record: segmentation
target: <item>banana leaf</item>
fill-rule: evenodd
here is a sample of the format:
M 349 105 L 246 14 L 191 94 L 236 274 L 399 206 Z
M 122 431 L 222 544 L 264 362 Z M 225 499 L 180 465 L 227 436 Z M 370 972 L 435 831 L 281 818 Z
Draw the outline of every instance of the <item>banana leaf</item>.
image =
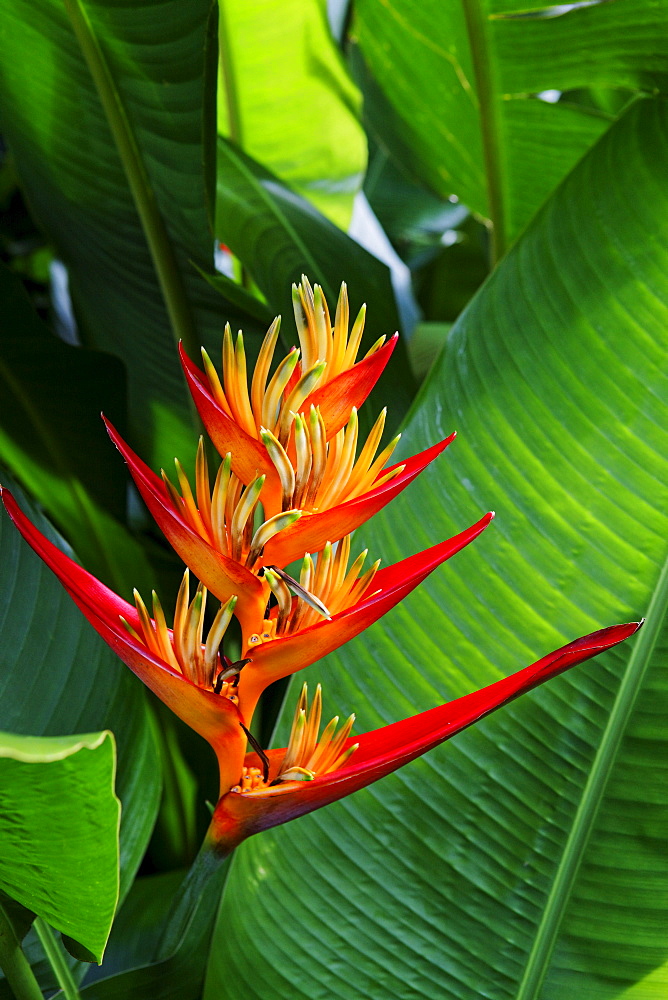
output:
M 348 800 L 246 842 L 233 861 L 212 949 L 205 998 L 369 997 L 519 1000 L 653 1000 L 668 988 L 665 741 L 668 734 L 665 613 L 668 605 L 666 359 L 668 316 L 668 199 L 664 166 L 668 152 L 668 109 L 662 100 L 639 101 L 612 127 L 563 183 L 457 322 L 410 415 L 402 447 L 406 455 L 456 428 L 460 438 L 437 464 L 360 533 L 359 544 L 390 563 L 451 533 L 492 506 L 498 514 L 493 527 L 370 631 L 309 672 L 311 682 L 323 680 L 326 709 L 343 716 L 357 710 L 359 731 L 426 709 L 509 673 L 569 638 L 618 621 L 647 616 L 638 638 L 524 697 L 417 763 Z M 290 713 L 288 707 L 275 743 L 281 746 Z
M 272 0 L 249 4 L 235 0 L 220 0 L 220 61 L 218 92 L 218 126 L 220 134 L 231 139 L 248 154 L 265 165 L 345 231 L 350 222 L 355 194 L 361 186 L 367 159 L 366 137 L 358 119 L 361 97 L 350 78 L 328 28 L 325 0 L 305 4 L 299 0 L 283 0 L 278 17 Z

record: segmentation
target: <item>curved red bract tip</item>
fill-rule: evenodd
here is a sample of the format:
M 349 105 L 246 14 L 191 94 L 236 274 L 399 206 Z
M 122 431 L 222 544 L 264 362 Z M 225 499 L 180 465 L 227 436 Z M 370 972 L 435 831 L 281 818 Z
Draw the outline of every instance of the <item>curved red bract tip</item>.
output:
M 341 373 L 321 387 L 317 388 L 309 395 L 300 408 L 302 412 L 309 413 L 311 405 L 319 407 L 327 432 L 328 439 L 334 436 L 349 420 L 353 407 L 359 409 L 366 400 L 385 368 L 397 344 L 399 335 L 395 333 L 385 344 L 372 355 L 363 359 Z
M 347 745 L 358 744 L 358 748 L 344 767 L 308 782 L 287 782 L 249 794 L 229 793 L 222 798 L 215 809 L 209 835 L 225 849 L 231 849 L 248 836 L 306 814 L 367 786 L 420 756 L 519 696 L 560 673 L 622 642 L 637 631 L 643 622 L 612 626 L 574 640 L 514 674 L 470 694 L 404 720 L 349 739 Z M 270 751 L 270 777 L 284 755 L 284 750 Z M 247 763 L 258 763 L 248 758 Z

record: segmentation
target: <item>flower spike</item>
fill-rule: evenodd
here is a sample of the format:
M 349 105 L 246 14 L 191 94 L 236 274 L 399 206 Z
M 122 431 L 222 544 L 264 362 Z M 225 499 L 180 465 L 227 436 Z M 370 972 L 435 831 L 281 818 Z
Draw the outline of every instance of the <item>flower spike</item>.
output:
M 493 512 L 452 538 L 380 570 L 380 559 L 365 569 L 366 551 L 350 563 L 350 533 L 396 496 L 452 442 L 454 435 L 387 469 L 399 437 L 382 447 L 386 411 L 382 411 L 365 442 L 359 441 L 357 410 L 377 381 L 397 340 L 378 340 L 362 360 L 357 361 L 365 320 L 364 306 L 351 327 L 347 287 L 342 285 L 333 323 L 322 288 L 303 279 L 292 291 L 299 345 L 274 364 L 280 320 L 272 322 L 249 377 L 243 334 L 224 328 L 222 374 L 203 350 L 203 372 L 179 349 L 193 400 L 222 458 L 212 485 L 203 439 L 197 450 L 194 487 L 177 459 L 175 480 L 154 475 L 106 420 L 108 432 L 127 463 L 139 491 L 170 544 L 187 565 L 177 600 L 171 630 L 155 592 L 151 613 L 136 590 L 134 606 L 121 599 L 49 541 L 21 511 L 9 492 L 0 490 L 7 511 L 26 540 L 51 569 L 102 638 L 152 691 L 214 748 L 220 767 L 220 795 L 208 834 L 210 845 L 223 856 L 247 836 L 323 806 L 390 773 L 536 685 L 634 634 L 639 624 L 613 626 L 574 641 L 518 672 L 453 702 L 351 740 L 352 714 L 341 727 L 337 716 L 321 732 L 322 698 L 319 686 L 310 704 L 305 684 L 298 701 L 288 747 L 266 752 L 248 728 L 260 695 L 270 684 L 312 664 L 378 620 L 446 560 L 474 540 L 492 522 Z M 220 648 L 233 615 L 239 619 L 242 636 L 241 658 L 232 663 Z M 222 603 L 207 631 L 205 615 L 209 591 Z M 190 571 L 200 579 L 191 597 Z M 289 567 L 301 557 L 300 571 Z

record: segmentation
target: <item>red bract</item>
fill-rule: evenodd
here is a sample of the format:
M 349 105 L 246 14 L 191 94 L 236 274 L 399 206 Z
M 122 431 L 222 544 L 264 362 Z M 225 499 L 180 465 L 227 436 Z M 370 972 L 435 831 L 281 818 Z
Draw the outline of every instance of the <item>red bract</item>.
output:
M 290 781 L 271 786 L 286 750 L 269 751 L 269 778 L 265 787 L 246 793 L 230 791 L 220 799 L 214 813 L 209 835 L 220 852 L 227 852 L 250 835 L 283 823 L 335 801 L 374 782 L 425 753 L 502 706 L 554 676 L 612 647 L 635 633 L 642 623 L 630 623 L 606 628 L 573 641 L 518 672 L 470 694 L 438 707 L 347 741 L 347 745 L 359 744 L 349 762 L 339 769 L 307 781 Z M 247 754 L 246 767 L 258 767 L 262 764 L 256 754 Z
M 260 627 L 269 592 L 258 576 L 239 562 L 220 552 L 189 524 L 182 511 L 177 510 L 164 483 L 126 444 L 110 422 L 104 418 L 110 437 L 125 460 L 136 484 L 149 510 L 170 544 L 185 563 L 214 595 L 221 601 L 227 601 L 233 594 L 238 597 L 236 612 L 245 634 L 250 634 Z
M 475 539 L 490 523 L 495 515 L 491 511 L 474 525 L 450 539 L 378 571 L 370 588 L 372 594 L 328 619 L 322 619 L 312 626 L 270 640 L 244 652 L 252 660 L 244 669 L 239 685 L 240 708 L 245 715 L 251 715 L 258 698 L 268 684 L 303 669 L 347 642 L 375 622 L 419 585 L 432 571 Z

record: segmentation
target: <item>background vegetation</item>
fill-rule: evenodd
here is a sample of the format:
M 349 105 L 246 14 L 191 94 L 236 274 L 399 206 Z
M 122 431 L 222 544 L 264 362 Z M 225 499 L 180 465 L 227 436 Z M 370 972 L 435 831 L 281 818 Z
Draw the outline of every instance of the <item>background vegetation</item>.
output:
M 87 567 L 127 597 L 133 586 L 173 593 L 178 570 L 139 504 L 98 418 L 102 408 L 152 467 L 193 460 L 197 427 L 179 368 L 175 343 L 217 353 L 227 319 L 255 346 L 276 312 L 291 344 L 290 284 L 304 272 L 333 299 L 345 279 L 353 309 L 368 303 L 368 344 L 399 327 L 402 347 L 373 395 L 372 416 L 386 402 L 405 431 L 400 454 L 410 454 L 456 429 L 460 437 L 439 462 L 358 535 L 386 564 L 456 532 L 493 507 L 496 524 L 379 624 L 308 673 L 340 714 L 357 711 L 359 731 L 420 711 L 508 673 L 575 636 L 618 621 L 648 617 L 638 639 L 540 689 L 408 768 L 344 802 L 248 841 L 236 854 L 214 924 L 217 899 L 206 900 L 181 945 L 164 955 L 155 950 L 172 894 L 206 827 L 216 774 L 209 750 L 161 710 L 94 634 L 4 517 L 0 539 L 0 729 L 38 737 L 112 729 L 118 748 L 117 793 L 121 800 L 121 907 L 102 968 L 72 965 L 85 998 L 314 998 L 549 1000 L 654 1000 L 668 987 L 667 755 L 666 324 L 668 317 L 668 3 L 664 0 L 608 0 L 547 7 L 543 0 L 358 0 L 348 7 L 324 2 L 193 0 L 5 0 L 1 30 L 0 126 L 6 145 L 2 160 L 0 442 L 4 481 L 22 486 L 27 508 L 48 518 Z M 51 975 L 36 937 L 27 950 L 48 990 Z M 266 739 L 282 691 L 264 713 Z M 67 276 L 69 300 L 54 294 Z

